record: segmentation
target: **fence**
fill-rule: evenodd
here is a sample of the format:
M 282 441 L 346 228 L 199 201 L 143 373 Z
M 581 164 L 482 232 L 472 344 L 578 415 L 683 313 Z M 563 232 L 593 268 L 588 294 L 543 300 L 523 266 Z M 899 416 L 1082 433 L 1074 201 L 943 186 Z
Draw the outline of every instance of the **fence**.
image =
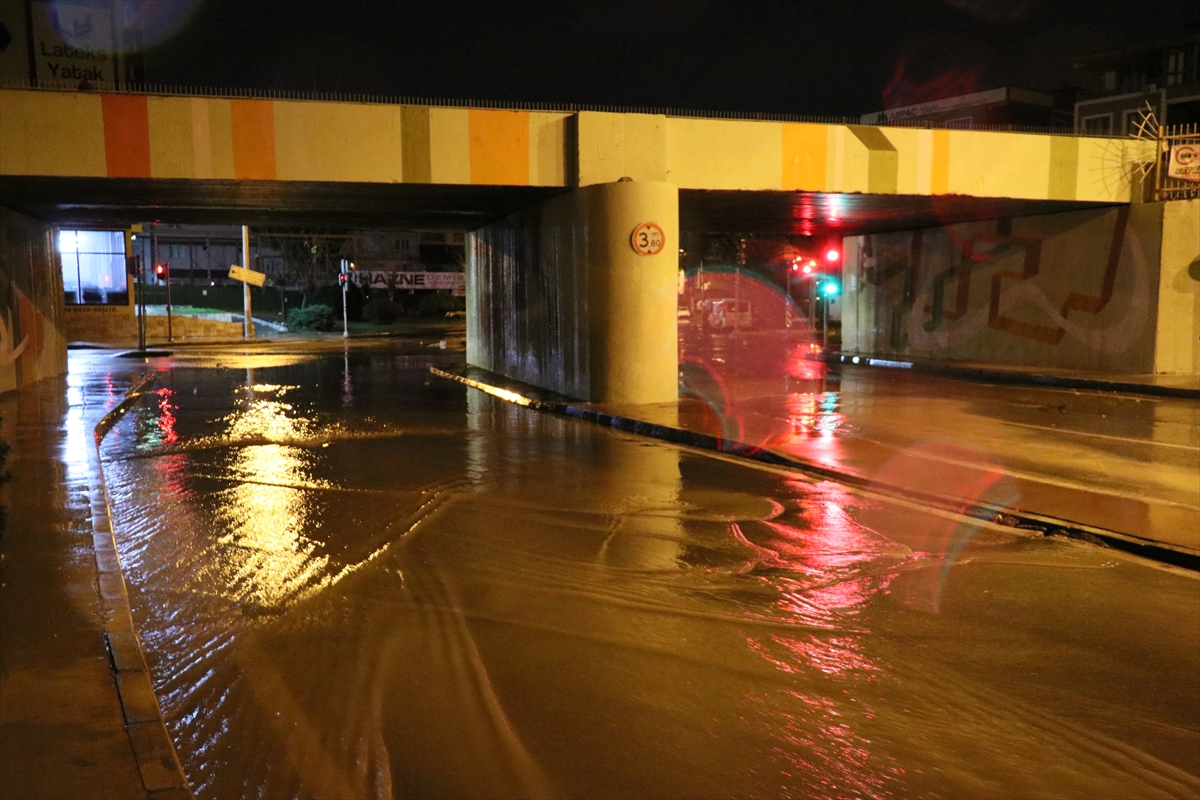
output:
M 1158 128 L 1158 139 L 1159 155 L 1155 180 L 1155 199 L 1160 200 L 1175 200 L 1200 198 L 1200 126 L 1195 124 Z M 1189 159 L 1196 169 L 1192 174 L 1192 180 L 1168 175 L 1172 159 L 1179 162 L 1181 157 Z

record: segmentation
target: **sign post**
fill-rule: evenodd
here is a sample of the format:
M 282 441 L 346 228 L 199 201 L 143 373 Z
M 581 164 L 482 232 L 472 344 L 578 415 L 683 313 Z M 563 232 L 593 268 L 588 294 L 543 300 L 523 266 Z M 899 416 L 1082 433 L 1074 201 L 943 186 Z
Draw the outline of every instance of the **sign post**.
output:
M 243 339 L 249 339 L 254 337 L 251 302 L 250 283 L 247 278 L 241 278 L 244 282 L 243 286 L 244 294 L 243 299 L 244 313 Z M 242 236 L 243 264 L 246 272 L 250 272 L 251 257 L 248 226 L 242 225 Z
M 342 289 L 343 309 L 343 337 L 348 339 L 348 318 L 347 299 L 349 275 L 348 260 L 344 258 L 340 261 L 339 281 Z

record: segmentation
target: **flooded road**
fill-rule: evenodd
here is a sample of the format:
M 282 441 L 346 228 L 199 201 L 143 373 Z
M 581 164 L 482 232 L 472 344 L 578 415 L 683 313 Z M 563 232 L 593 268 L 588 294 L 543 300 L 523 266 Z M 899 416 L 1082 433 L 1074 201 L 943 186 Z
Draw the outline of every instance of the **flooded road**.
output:
M 1194 797 L 1200 794 L 1200 585 L 1195 576 L 1075 542 L 1020 533 L 514 406 L 429 374 L 428 365 L 454 366 L 459 355 L 411 355 L 378 345 L 344 350 L 213 349 L 158 362 L 155 388 L 111 433 L 102 450 L 116 533 L 135 616 L 169 728 L 197 797 L 690 797 Z

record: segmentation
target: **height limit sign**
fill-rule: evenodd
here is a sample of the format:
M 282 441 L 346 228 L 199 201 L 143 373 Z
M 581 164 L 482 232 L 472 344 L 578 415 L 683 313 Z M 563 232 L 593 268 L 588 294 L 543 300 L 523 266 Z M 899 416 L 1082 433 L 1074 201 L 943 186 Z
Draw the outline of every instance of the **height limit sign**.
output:
M 652 222 L 644 222 L 635 227 L 631 235 L 630 242 L 634 251 L 640 255 L 656 255 L 663 250 L 665 243 L 665 236 L 660 226 Z

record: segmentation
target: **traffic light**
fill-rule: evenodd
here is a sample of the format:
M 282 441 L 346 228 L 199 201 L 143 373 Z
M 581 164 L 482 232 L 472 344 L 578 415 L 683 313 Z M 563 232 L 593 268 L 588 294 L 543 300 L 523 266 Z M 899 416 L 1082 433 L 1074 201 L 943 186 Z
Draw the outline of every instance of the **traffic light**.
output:
M 837 248 L 831 247 L 826 250 L 825 255 L 826 261 L 832 264 L 840 260 L 840 252 Z
M 826 280 L 826 281 L 821 287 L 821 293 L 827 297 L 833 297 L 840 293 L 840 287 L 837 281 L 831 278 Z
M 166 266 L 160 263 L 155 265 L 154 269 L 155 271 L 155 275 L 158 280 L 162 280 L 165 276 L 166 272 Z
M 348 274 L 344 272 L 338 274 L 339 286 L 345 287 L 347 284 Z

